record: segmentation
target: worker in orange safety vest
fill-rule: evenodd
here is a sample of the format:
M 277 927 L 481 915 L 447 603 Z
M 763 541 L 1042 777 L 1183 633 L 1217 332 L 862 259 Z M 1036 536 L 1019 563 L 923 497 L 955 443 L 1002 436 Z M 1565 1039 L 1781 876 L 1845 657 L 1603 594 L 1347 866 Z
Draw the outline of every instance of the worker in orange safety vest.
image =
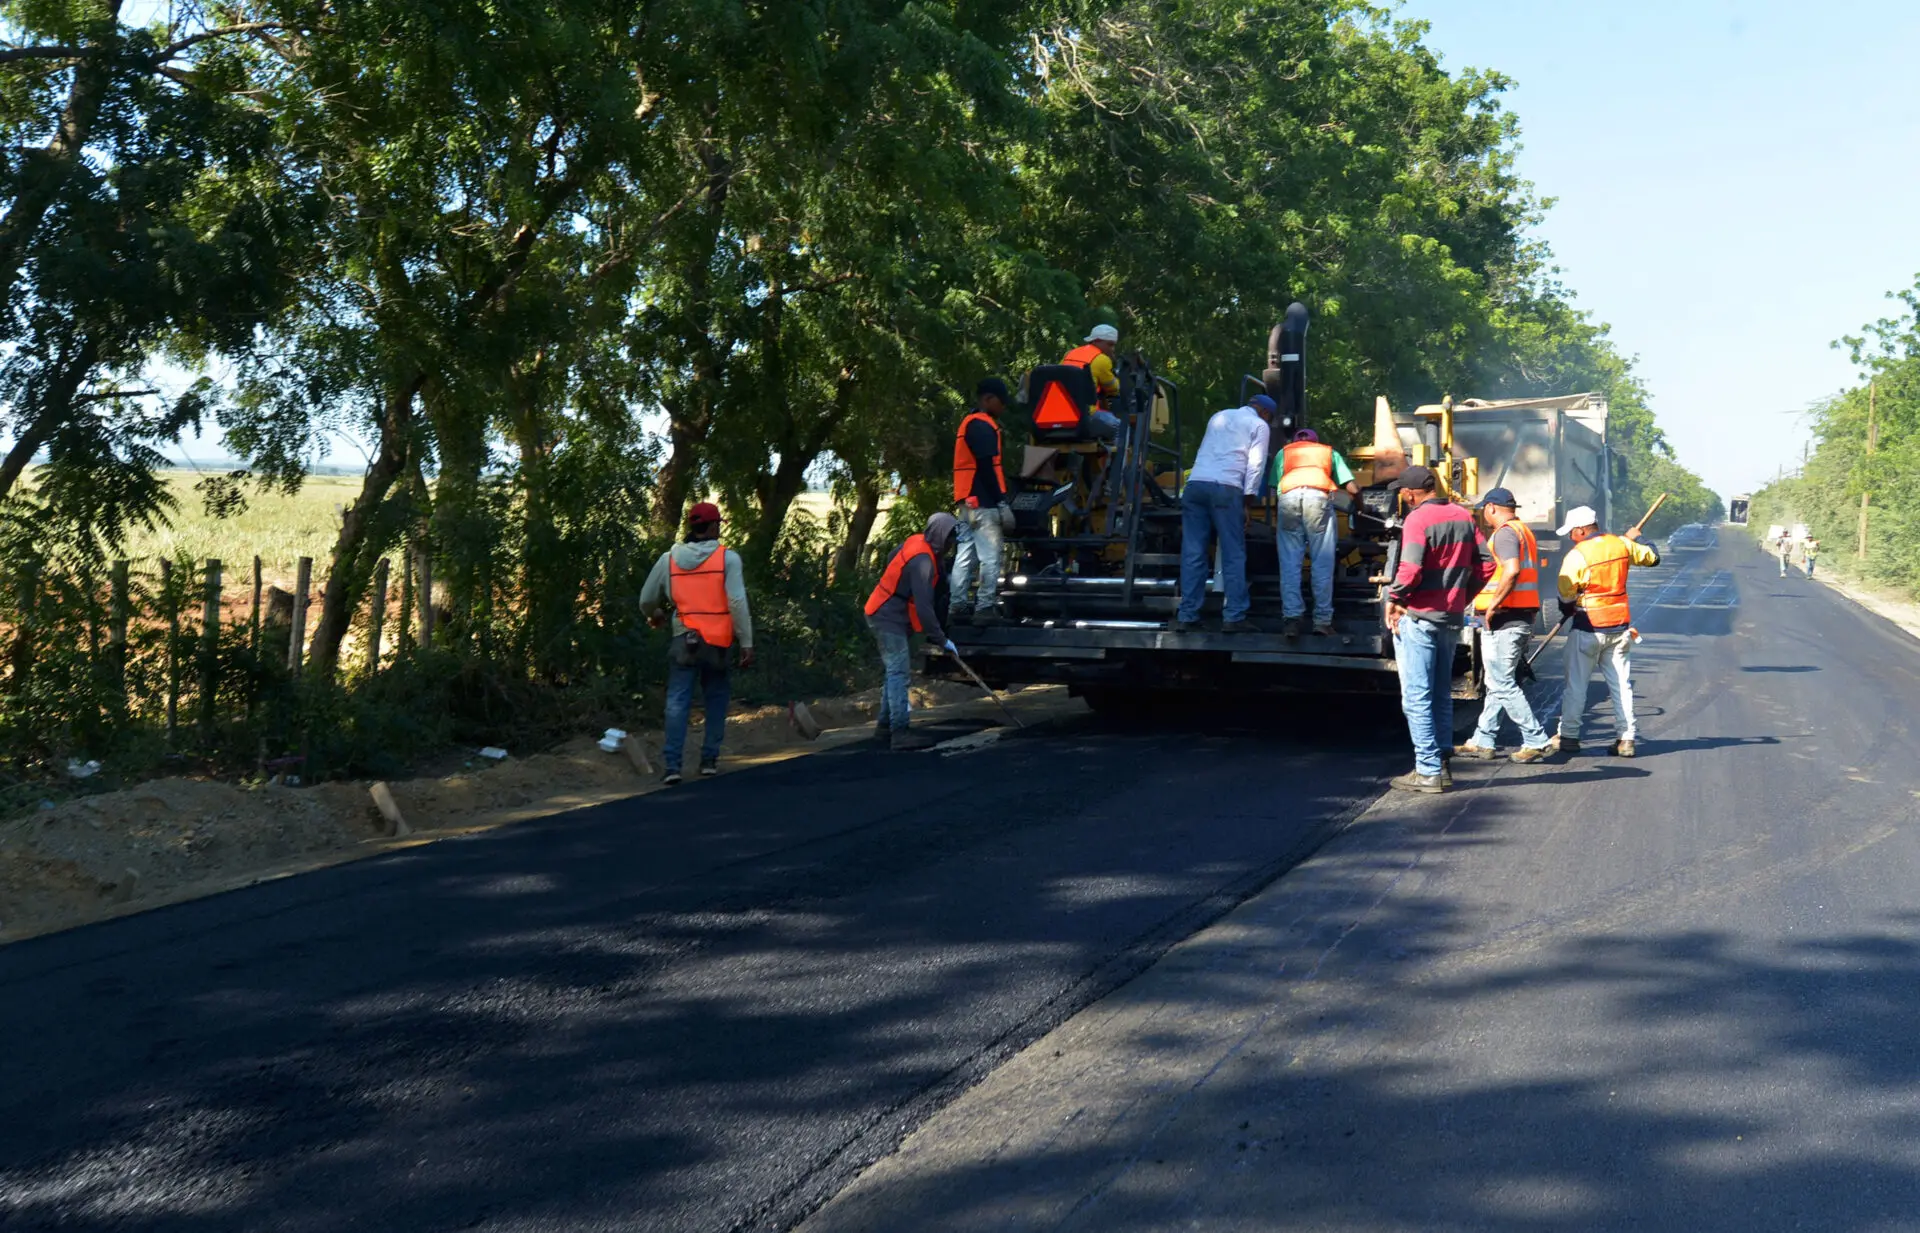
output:
M 1521 746 L 1511 755 L 1513 762 L 1532 763 L 1543 759 L 1551 743 L 1519 681 L 1519 672 L 1542 607 L 1539 547 L 1534 533 L 1517 514 L 1518 502 L 1509 488 L 1497 487 L 1484 494 L 1479 507 L 1489 532 L 1489 545 L 1497 570 L 1474 600 L 1469 623 L 1480 629 L 1481 658 L 1484 665 L 1486 695 L 1478 725 L 1469 743 L 1455 747 L 1455 756 L 1487 760 L 1497 756 L 1498 736 L 1503 716 L 1512 720 L 1521 737 Z
M 1360 492 L 1349 464 L 1335 448 L 1321 442 L 1314 429 L 1300 428 L 1274 458 L 1272 482 L 1279 495 L 1276 531 L 1285 635 L 1298 637 L 1300 622 L 1307 614 L 1301 579 L 1303 561 L 1311 578 L 1313 602 L 1313 635 L 1333 635 L 1333 574 L 1337 548 L 1338 525 L 1331 499 L 1333 492 L 1344 489 L 1351 497 Z
M 1576 752 L 1586 705 L 1587 686 L 1596 665 L 1603 671 L 1616 714 L 1617 740 L 1611 750 L 1616 756 L 1634 757 L 1636 732 L 1630 673 L 1630 650 L 1637 633 L 1632 627 L 1627 582 L 1630 567 L 1656 567 L 1661 560 L 1656 548 L 1641 541 L 1637 527 L 1623 537 L 1602 533 L 1596 511 L 1583 505 L 1570 512 L 1558 534 L 1574 542 L 1563 561 L 1557 582 L 1562 616 L 1571 620 L 1566 659 L 1567 679 L 1558 734 L 1550 744 L 1550 752 Z
M 1096 389 L 1096 406 L 1089 416 L 1097 435 L 1112 442 L 1115 463 L 1124 454 L 1126 446 L 1125 423 L 1112 409 L 1121 388 L 1112 359 L 1117 352 L 1119 336 L 1116 326 L 1101 324 L 1093 327 L 1082 345 L 1069 351 L 1061 360 L 1061 364 L 1087 369 Z M 1117 490 L 1120 470 L 1119 465 L 1108 465 L 1104 488 L 1110 496 Z
M 925 749 L 936 742 L 910 729 L 911 634 L 919 633 L 953 653 L 956 648 L 939 623 L 934 607 L 941 580 L 940 558 L 953 538 L 957 523 L 953 515 L 941 511 L 930 517 L 924 532 L 910 536 L 894 554 L 865 605 L 865 613 L 878 642 L 884 675 L 881 710 L 876 724 L 876 738 L 897 751 Z
M 739 667 L 751 666 L 754 658 L 752 624 L 739 556 L 719 543 L 722 516 L 716 505 L 701 501 L 688 512 L 686 541 L 674 545 L 658 559 L 644 585 L 640 599 L 641 612 L 657 627 L 672 621 L 665 713 L 663 784 L 673 785 L 682 782 L 681 767 L 695 683 L 701 684 L 704 702 L 704 727 L 699 772 L 702 776 L 716 775 L 730 700 L 730 670 L 736 652 Z
M 950 588 L 949 626 L 1000 624 L 996 604 L 1005 535 L 1013 520 L 1002 456 L 1003 440 L 999 419 L 1011 394 L 1003 380 L 988 376 L 976 386 L 976 408 L 959 422 L 954 445 L 953 482 L 956 548 Z

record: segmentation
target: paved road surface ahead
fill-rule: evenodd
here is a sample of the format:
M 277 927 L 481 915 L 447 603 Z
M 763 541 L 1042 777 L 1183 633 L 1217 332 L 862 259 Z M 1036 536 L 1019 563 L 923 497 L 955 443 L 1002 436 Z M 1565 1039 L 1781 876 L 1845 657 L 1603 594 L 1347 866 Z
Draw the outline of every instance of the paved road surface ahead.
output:
M 952 759 L 841 751 L 0 949 L 0 1228 L 231 1230 L 651 1229 L 679 1231 L 786 1228 L 991 1065 L 1131 975 L 1305 854 L 1372 799 L 1401 756 L 1395 739 L 1244 732 L 1116 732 L 1085 718 Z
M 1568 764 L 1461 771 L 1462 790 L 1446 797 L 1383 800 L 1304 865 L 992 1075 L 809 1222 L 805 1233 L 875 1230 L 1267 1231 L 1806 1230 L 1920 1230 L 1920 644 L 1798 575 L 1780 580 L 1770 559 L 1731 544 L 1698 575 L 1727 570 L 1743 601 L 1730 632 L 1650 636 L 1637 658 L 1643 757 L 1629 763 L 1589 753 Z M 1707 632 L 1730 628 L 1711 612 L 1668 617 Z M 1636 588 L 1664 587 L 1670 568 Z

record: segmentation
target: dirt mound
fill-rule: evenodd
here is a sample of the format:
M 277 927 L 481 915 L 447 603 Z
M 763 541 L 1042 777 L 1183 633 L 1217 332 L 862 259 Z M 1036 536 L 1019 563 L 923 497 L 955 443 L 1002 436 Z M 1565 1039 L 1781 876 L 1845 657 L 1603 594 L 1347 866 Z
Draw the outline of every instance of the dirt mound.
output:
M 329 783 L 310 788 L 173 778 L 65 802 L 0 824 L 0 942 L 223 889 L 289 870 L 331 863 L 391 846 L 364 782 Z M 475 755 L 453 774 L 391 782 L 391 791 L 410 828 L 424 836 L 550 813 L 651 790 L 657 780 L 637 773 L 625 755 L 600 751 L 595 732 L 533 756 L 493 762 Z M 806 745 L 791 729 L 785 707 L 769 707 L 730 715 L 723 766 L 797 752 Z M 817 721 L 825 728 L 852 728 L 872 721 L 878 692 L 808 702 Z M 935 681 L 915 688 L 916 707 L 942 706 L 972 700 L 973 691 Z M 656 772 L 660 767 L 661 733 L 634 728 Z M 689 738 L 689 761 L 697 755 L 698 715 Z

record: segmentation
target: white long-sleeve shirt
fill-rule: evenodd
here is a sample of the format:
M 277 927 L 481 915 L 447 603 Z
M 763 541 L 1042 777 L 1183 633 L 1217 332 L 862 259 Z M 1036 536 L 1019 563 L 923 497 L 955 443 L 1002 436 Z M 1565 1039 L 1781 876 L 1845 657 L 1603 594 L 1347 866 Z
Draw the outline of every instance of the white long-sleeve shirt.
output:
M 1255 495 L 1260 489 L 1269 447 L 1270 433 L 1268 425 L 1251 406 L 1243 406 L 1217 412 L 1210 419 L 1187 482 L 1211 482 L 1241 489 L 1246 495 Z

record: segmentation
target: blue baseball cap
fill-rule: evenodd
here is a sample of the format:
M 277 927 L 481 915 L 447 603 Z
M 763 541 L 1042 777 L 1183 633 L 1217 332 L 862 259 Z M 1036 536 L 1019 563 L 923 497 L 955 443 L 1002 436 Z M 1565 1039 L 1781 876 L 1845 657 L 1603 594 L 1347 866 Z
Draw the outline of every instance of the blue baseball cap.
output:
M 1486 492 L 1476 506 L 1483 507 L 1490 505 L 1500 506 L 1508 509 L 1517 510 L 1519 504 L 1511 491 L 1504 487 L 1497 487 Z
M 1272 398 L 1264 394 L 1255 394 L 1248 401 L 1248 405 L 1269 414 L 1277 413 L 1277 405 Z

